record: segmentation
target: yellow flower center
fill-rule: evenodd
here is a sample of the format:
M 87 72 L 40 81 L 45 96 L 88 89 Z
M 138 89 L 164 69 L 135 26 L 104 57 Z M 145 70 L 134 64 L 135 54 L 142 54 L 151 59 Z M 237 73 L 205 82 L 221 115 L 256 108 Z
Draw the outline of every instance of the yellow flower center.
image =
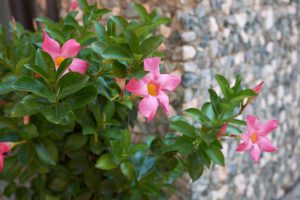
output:
M 157 96 L 158 92 L 158 88 L 156 84 L 150 82 L 150 84 L 149 82 L 147 86 L 148 92 L 148 94 L 152 96 Z
M 55 64 L 58 68 L 59 67 L 61 63 L 65 60 L 65 58 L 61 56 L 60 56 L 56 58 L 55 60 Z
M 253 132 L 250 138 L 252 142 L 252 143 L 256 143 L 258 139 L 257 135 L 254 133 Z

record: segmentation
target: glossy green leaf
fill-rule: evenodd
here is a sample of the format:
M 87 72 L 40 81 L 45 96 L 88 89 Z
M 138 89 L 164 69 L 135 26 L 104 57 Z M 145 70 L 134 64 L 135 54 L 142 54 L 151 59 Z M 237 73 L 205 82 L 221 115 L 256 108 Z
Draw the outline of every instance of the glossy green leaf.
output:
M 97 161 L 95 167 L 99 169 L 106 170 L 111 170 L 117 167 L 118 165 L 115 160 L 112 154 L 107 154 L 109 153 L 101 155 L 99 159 Z
M 103 50 L 103 54 L 102 56 L 107 59 L 126 60 L 130 60 L 131 59 L 131 55 L 130 54 L 127 50 L 122 47 L 118 45 L 112 45 L 110 46 L 109 46 Z
M 214 145 L 210 145 L 209 147 L 205 149 L 206 154 L 207 154 L 214 163 L 219 165 L 224 166 L 224 156 L 222 152 L 218 147 Z
M 46 118 L 49 121 L 53 123 L 58 124 L 68 115 L 71 110 L 71 106 L 70 105 L 65 103 L 60 103 L 62 104 L 54 104 L 45 108 L 42 112 L 42 113 Z
M 117 61 L 114 61 L 112 65 L 112 70 L 115 76 L 119 78 L 123 78 L 127 77 L 127 71 L 126 66 L 122 64 Z
M 24 67 L 39 75 L 45 79 L 48 79 L 49 77 L 49 76 L 48 72 L 44 71 L 45 70 L 41 67 L 35 64 L 27 64 L 23 65 L 26 66 Z
M 124 32 L 127 28 L 128 26 L 128 23 L 126 19 L 121 16 L 112 16 L 110 19 L 115 22 L 118 26 L 122 28 Z
M 87 86 L 78 91 L 64 99 L 63 102 L 71 105 L 72 109 L 77 109 L 82 107 L 86 105 L 92 101 L 97 95 L 97 89 L 93 86 Z
M 122 163 L 120 166 L 121 171 L 124 176 L 130 180 L 131 180 L 135 177 L 135 173 L 134 168 L 132 164 L 133 163 L 131 163 L 127 161 L 127 162 Z
M 196 137 L 195 129 L 194 126 L 190 125 L 188 122 L 178 119 L 173 119 L 171 123 L 171 126 L 170 127 L 174 130 L 178 131 L 183 134 L 189 137 L 193 137 L 192 138 Z
M 141 43 L 141 47 L 144 54 L 145 59 L 147 57 L 148 57 L 157 50 L 162 43 L 164 39 L 162 36 L 153 36 L 151 37 L 150 37 L 145 40 Z
M 128 43 L 130 47 L 131 51 L 131 52 L 139 54 L 141 52 L 138 38 L 136 34 L 133 30 L 129 29 L 127 29 L 125 33 L 125 36 Z
M 246 98 L 257 96 L 257 94 L 251 89 L 247 89 L 243 90 L 237 93 L 231 100 L 231 102 L 235 102 L 233 103 L 239 102 Z
M 58 83 L 59 87 L 59 92 L 58 97 L 59 99 L 63 98 L 80 90 L 84 87 L 85 87 L 87 82 L 89 78 L 89 76 L 83 75 L 79 73 L 71 72 L 69 73 L 68 73 L 61 78 Z
M 70 58 L 66 58 L 68 59 L 64 59 L 62 63 L 60 65 L 55 73 L 55 79 L 56 79 L 60 78 L 63 74 L 68 68 L 72 62 L 72 59 Z
M 22 77 L 15 81 L 12 87 L 17 90 L 31 92 L 39 96 L 47 98 L 49 101 L 53 101 L 54 97 L 54 96 L 49 90 L 47 86 L 42 83 L 42 82 L 35 78 L 29 77 Z
M 215 75 L 215 79 L 216 79 L 223 93 L 226 98 L 229 98 L 230 94 L 230 85 L 228 81 L 224 76 L 220 75 L 216 74 L 218 75 Z
M 73 134 L 69 136 L 68 136 L 66 140 L 64 148 L 68 151 L 73 151 L 78 150 L 84 146 L 87 142 L 88 138 L 86 136 L 79 134 Z
M 202 174 L 204 170 L 204 166 L 202 161 L 198 154 L 194 152 L 192 152 L 192 153 L 188 155 L 187 160 L 186 167 L 187 165 L 187 170 L 189 175 L 192 179 L 194 181 L 198 179 Z
M 133 3 L 133 7 L 134 9 L 139 15 L 142 19 L 144 21 L 148 21 L 149 17 L 149 15 L 146 10 L 141 4 L 137 3 Z
M 35 151 L 36 153 L 40 161 L 41 161 L 46 164 L 51 165 L 56 165 L 56 163 L 58 159 L 58 151 L 56 146 L 53 142 L 53 141 L 49 139 L 43 138 L 44 139 L 39 139 L 35 141 L 35 147 L 34 145 Z

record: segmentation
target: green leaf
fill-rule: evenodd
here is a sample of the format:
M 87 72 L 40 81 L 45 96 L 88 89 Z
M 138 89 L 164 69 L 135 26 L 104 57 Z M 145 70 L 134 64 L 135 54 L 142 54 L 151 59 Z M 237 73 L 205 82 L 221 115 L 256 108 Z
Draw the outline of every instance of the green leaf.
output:
M 141 47 L 143 52 L 144 52 L 144 58 L 148 57 L 154 53 L 162 43 L 164 39 L 162 36 L 153 36 L 149 38 L 148 38 L 141 43 Z
M 58 159 L 58 151 L 56 146 L 53 142 L 53 141 L 49 139 L 43 138 L 44 139 L 39 139 L 35 141 L 35 147 L 34 145 L 35 151 L 36 153 L 40 161 L 41 161 L 46 164 L 55 166 Z
M 246 98 L 257 96 L 257 94 L 251 89 L 246 89 L 244 90 L 243 90 L 237 93 L 230 101 L 234 103 L 240 102 L 241 101 Z
M 209 117 L 204 114 L 203 112 L 196 108 L 190 108 L 184 111 L 187 113 L 196 120 L 200 122 L 206 124 L 211 122 L 209 121 L 211 121 Z
M 201 110 L 209 119 L 213 120 L 215 119 L 215 115 L 211 104 L 210 102 L 205 102 L 207 103 L 204 103 L 201 109 Z
M 128 43 L 130 47 L 131 51 L 131 52 L 139 54 L 141 51 L 139 44 L 139 42 L 138 38 L 136 34 L 133 30 L 129 29 L 127 29 L 125 33 L 125 36 Z
M 45 86 L 42 82 L 35 78 L 29 77 L 22 77 L 15 81 L 15 82 L 12 87 L 17 90 L 31 92 L 39 96 L 45 97 L 46 98 L 50 101 L 52 102 L 54 98 L 54 96 L 49 90 L 46 85 Z
M 190 177 L 191 177 L 193 181 L 197 180 L 202 174 L 204 170 L 204 166 L 202 161 L 201 158 L 202 157 L 199 157 L 197 153 L 193 152 L 189 154 L 187 158 L 187 164 L 186 162 L 187 170 L 188 172 Z
M 195 128 L 191 125 L 185 121 L 179 119 L 173 118 L 171 124 L 170 128 L 172 128 L 174 130 L 178 131 L 183 134 L 187 136 L 192 138 L 196 137 Z
M 58 98 L 59 99 L 63 98 L 80 90 L 84 87 L 85 87 L 87 82 L 89 78 L 89 76 L 83 75 L 79 73 L 69 72 L 60 79 L 58 83 L 59 87 L 59 91 Z
M 219 165 L 224 166 L 224 156 L 222 152 L 219 147 L 218 147 L 215 145 L 210 145 L 209 147 L 205 149 L 206 154 L 207 154 L 214 163 Z
M 103 58 L 109 59 L 124 60 L 129 60 L 131 59 L 131 55 L 130 54 L 127 50 L 122 47 L 118 45 L 113 45 L 106 47 L 103 51 Z
M 67 58 L 66 60 L 65 58 L 58 68 L 55 73 L 55 80 L 61 77 L 63 74 L 68 68 L 72 62 L 72 59 L 71 58 Z
M 54 75 L 56 70 L 55 65 L 52 58 L 48 53 L 43 51 L 40 49 L 38 49 L 36 55 L 36 61 L 37 65 L 44 69 L 42 70 L 48 74 L 46 77 L 54 78 Z
M 149 20 L 149 15 L 146 10 L 141 4 L 137 3 L 133 3 L 133 8 L 138 14 L 144 22 Z
M 130 180 L 131 180 L 135 177 L 135 173 L 134 168 L 132 164 L 133 163 L 131 163 L 127 161 L 127 162 L 122 163 L 120 166 L 121 171 L 124 176 Z
M 123 78 L 127 77 L 127 71 L 126 66 L 122 64 L 117 61 L 114 61 L 112 65 L 112 70 L 115 76 L 119 78 Z
M 0 82 L 0 95 L 6 94 L 15 90 L 13 88 L 12 85 L 14 81 L 9 81 L 5 82 Z
M 108 153 L 106 154 L 101 155 L 99 159 L 97 161 L 95 167 L 99 169 L 106 170 L 111 170 L 117 167 L 118 165 L 114 159 L 113 155 Z
M 164 152 L 168 152 L 177 151 L 183 154 L 187 154 L 193 151 L 194 147 L 193 142 L 195 141 L 192 138 L 184 136 L 176 138 L 176 140 L 174 144 L 163 146 L 162 151 Z
M 93 51 L 97 54 L 101 56 L 103 55 L 103 52 L 104 50 L 107 46 L 107 44 L 102 41 L 95 41 L 97 42 L 93 42 L 91 46 Z
M 18 132 L 20 133 L 18 133 L 21 138 L 28 140 L 39 136 L 39 134 L 36 126 L 35 125 L 30 123 L 31 124 L 24 125 L 24 127 Z
M 35 64 L 25 64 L 24 67 L 34 72 L 35 73 L 39 74 L 41 76 L 45 79 L 48 79 L 49 77 L 48 73 L 46 71 L 45 72 L 43 68 Z
M 210 96 L 211 104 L 215 114 L 218 115 L 220 112 L 220 99 L 218 95 L 217 94 L 214 89 L 209 89 L 208 91 Z
M 123 32 L 124 31 L 127 29 L 128 25 L 128 23 L 126 19 L 121 16 L 112 16 L 110 19 L 115 22 L 118 26 L 122 28 Z
M 68 151 L 73 151 L 78 150 L 84 146 L 87 142 L 88 138 L 86 136 L 79 134 L 73 134 L 69 136 L 68 136 L 66 140 L 64 148 Z
M 231 135 L 239 135 L 243 133 L 243 131 L 242 131 L 238 128 L 232 125 L 228 125 L 226 132 L 227 133 Z
M 42 97 L 33 94 L 25 96 L 19 103 L 18 103 L 14 106 L 11 113 L 12 117 L 21 117 L 27 115 L 31 115 L 37 113 L 41 111 L 47 106 L 51 105 L 49 101 L 46 99 Z
M 226 98 L 229 98 L 230 94 L 230 85 L 228 81 L 224 76 L 220 75 L 215 75 L 215 79 L 216 79 L 223 93 Z
M 42 113 L 46 118 L 49 121 L 53 123 L 58 124 L 68 115 L 71 110 L 71 106 L 70 105 L 65 103 L 60 103 L 62 104 L 54 104 L 45 108 L 42 112 Z
M 114 36 L 116 31 L 116 28 L 115 23 L 110 17 L 107 23 L 107 31 L 109 36 Z
M 95 22 L 94 21 L 94 25 L 96 33 L 97 39 L 101 41 L 107 41 L 108 37 L 106 31 L 104 27 L 101 23 Z
M 35 20 L 38 22 L 48 24 L 52 24 L 55 22 L 53 20 L 47 17 L 41 16 L 42 17 L 37 17 Z
M 63 100 L 63 102 L 71 105 L 72 109 L 77 109 L 82 107 L 86 105 L 92 101 L 97 95 L 97 89 L 93 86 L 87 86 L 69 96 Z

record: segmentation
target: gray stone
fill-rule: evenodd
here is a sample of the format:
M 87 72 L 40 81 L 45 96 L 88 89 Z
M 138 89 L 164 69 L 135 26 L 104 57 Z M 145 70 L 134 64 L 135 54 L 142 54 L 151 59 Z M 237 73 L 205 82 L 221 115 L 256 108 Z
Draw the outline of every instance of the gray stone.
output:
M 197 75 L 195 73 L 189 72 L 185 72 L 187 73 L 184 73 L 182 81 L 182 85 L 185 87 L 190 87 L 194 85 L 195 83 L 196 85 L 197 79 Z
M 196 38 L 197 37 L 195 32 L 193 31 L 189 31 L 187 32 L 183 32 L 181 35 L 182 40 L 185 42 L 190 42 L 195 40 Z
M 183 60 L 188 60 L 193 59 L 196 55 L 197 51 L 196 51 L 195 47 L 194 47 L 191 45 L 184 45 L 182 48 L 182 56 Z

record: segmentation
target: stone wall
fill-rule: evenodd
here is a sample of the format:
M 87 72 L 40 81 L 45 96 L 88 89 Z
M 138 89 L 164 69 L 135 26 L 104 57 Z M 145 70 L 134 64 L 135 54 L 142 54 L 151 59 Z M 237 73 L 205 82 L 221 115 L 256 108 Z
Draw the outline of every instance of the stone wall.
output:
M 243 74 L 245 85 L 253 87 L 261 81 L 265 81 L 263 90 L 252 106 L 248 108 L 247 113 L 257 115 L 263 120 L 274 118 L 279 120 L 280 126 L 271 136 L 272 141 L 279 149 L 277 153 L 271 154 L 264 154 L 259 164 L 253 164 L 247 155 L 236 153 L 235 149 L 237 145 L 237 141 L 224 141 L 224 152 L 226 159 L 226 167 L 214 167 L 210 170 L 206 170 L 204 176 L 191 185 L 191 198 L 185 189 L 178 193 L 174 199 L 250 199 L 293 199 L 300 193 L 295 189 L 300 179 L 300 139 L 299 123 L 300 118 L 300 0 L 180 0 L 153 0 L 151 1 L 138 1 L 150 9 L 156 8 L 160 13 L 173 19 L 173 23 L 169 26 L 161 26 L 159 30 L 166 38 L 167 55 L 164 64 L 166 72 L 182 74 L 183 78 L 182 86 L 177 90 L 177 94 L 172 96 L 171 101 L 175 112 L 181 113 L 183 109 L 202 105 L 208 98 L 207 88 L 212 87 L 217 87 L 214 74 L 219 73 L 233 79 L 237 73 Z M 137 17 L 129 6 L 130 0 L 97 0 L 100 4 L 113 9 L 113 13 L 123 15 L 127 17 Z M 150 124 L 146 132 L 163 132 L 166 126 L 154 126 Z M 294 196 L 288 193 L 294 191 Z
M 171 199 L 229 199 L 295 199 L 299 198 L 298 182 L 300 181 L 300 130 L 300 7 L 300 0 L 153 0 L 149 1 L 140 0 L 148 9 L 157 8 L 160 13 L 173 19 L 173 23 L 169 26 L 161 26 L 159 31 L 166 37 L 167 54 L 164 63 L 165 71 L 183 75 L 183 82 L 176 95 L 172 94 L 171 101 L 175 112 L 182 112 L 183 109 L 202 105 L 208 98 L 207 88 L 212 87 L 217 87 L 214 74 L 219 73 L 232 78 L 238 73 L 243 74 L 245 84 L 252 87 L 262 80 L 266 82 L 259 98 L 248 108 L 247 113 L 258 115 L 262 119 L 277 118 L 280 123 L 279 129 L 271 135 L 272 141 L 279 149 L 277 153 L 271 154 L 264 154 L 259 164 L 254 166 L 247 155 L 235 153 L 237 142 L 231 141 L 224 141 L 224 152 L 226 159 L 226 167 L 219 167 L 215 166 L 210 170 L 206 170 L 204 176 L 191 185 L 191 194 L 187 189 L 182 189 Z M 136 16 L 130 6 L 130 0 L 98 0 L 99 4 L 112 9 L 114 13 L 134 18 Z M 164 132 L 167 125 L 160 126 L 141 127 L 142 132 Z M 61 0 L 62 4 L 61 14 L 64 15 L 68 8 L 68 0 Z

